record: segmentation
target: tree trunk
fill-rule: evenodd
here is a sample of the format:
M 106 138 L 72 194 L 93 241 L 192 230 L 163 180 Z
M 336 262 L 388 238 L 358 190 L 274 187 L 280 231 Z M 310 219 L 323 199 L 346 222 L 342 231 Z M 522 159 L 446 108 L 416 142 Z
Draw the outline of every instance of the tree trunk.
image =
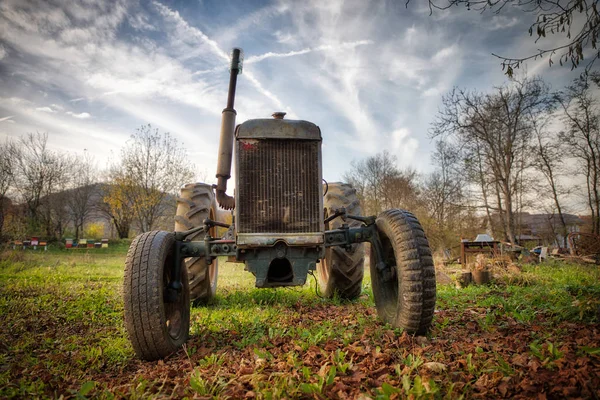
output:
M 591 161 L 587 160 L 587 176 L 586 183 L 588 194 L 588 204 L 590 208 L 591 213 L 592 225 L 592 233 L 596 233 L 596 219 L 597 219 L 595 211 L 594 203 L 592 195 L 592 189 L 590 180 L 591 176 L 591 167 L 590 162 Z
M 495 185 L 496 187 L 496 197 L 498 210 L 498 214 L 500 219 L 501 225 L 503 229 L 504 237 L 504 241 L 509 242 L 510 242 L 510 237 L 509 239 L 508 233 L 506 217 L 505 211 L 503 205 L 501 191 L 501 190 L 499 185 L 497 181 Z
M 7 210 L 7 207 L 5 207 L 5 201 L 6 201 L 4 196 L 0 196 L 0 240 L 2 239 L 3 235 L 3 229 L 5 218 L 5 214 Z
M 566 248 L 567 240 L 568 230 L 564 216 L 562 210 L 558 197 L 557 191 L 556 190 L 556 186 L 553 179 L 551 179 L 551 184 L 554 202 L 555 202 L 561 225 L 561 234 L 563 241 L 561 247 L 565 246 Z
M 481 187 L 485 210 L 486 210 L 486 214 L 491 231 L 493 232 L 493 222 L 489 203 L 487 191 L 486 187 L 485 176 L 483 170 L 481 155 L 479 143 L 477 143 L 478 168 L 479 182 Z
M 513 211 L 512 196 L 510 188 L 510 184 L 507 180 L 503 180 L 502 185 L 502 189 L 504 193 L 505 207 L 505 235 L 511 244 L 516 244 L 514 233 L 514 218 Z
M 130 224 L 126 222 L 122 221 L 118 221 L 117 219 L 113 217 L 113 221 L 115 228 L 116 228 L 119 239 L 125 239 L 129 237 Z
M 120 239 L 125 239 L 129 237 L 129 228 L 130 230 L 129 224 L 124 223 L 120 225 L 118 225 L 116 226 L 119 238 Z

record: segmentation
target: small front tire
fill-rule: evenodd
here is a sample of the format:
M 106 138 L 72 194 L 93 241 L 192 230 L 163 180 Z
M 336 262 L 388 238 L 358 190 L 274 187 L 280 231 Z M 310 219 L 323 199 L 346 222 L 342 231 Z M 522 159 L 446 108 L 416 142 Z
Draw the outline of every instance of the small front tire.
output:
M 189 335 L 190 315 L 190 302 L 187 270 L 182 262 L 180 279 L 182 287 L 175 302 L 167 302 L 165 292 L 171 280 L 171 275 L 174 264 L 175 239 L 172 233 L 161 231 L 152 231 L 137 236 L 132 243 L 127 254 L 124 281 L 124 317 L 126 329 L 130 340 L 138 357 L 144 360 L 150 361 L 164 358 L 176 351 L 185 343 Z
M 381 212 L 376 221 L 380 239 L 382 243 L 384 261 L 390 270 L 384 272 L 378 270 L 374 251 L 372 245 L 370 267 L 373 292 L 378 313 L 383 320 L 412 334 L 425 334 L 431 326 L 435 308 L 436 296 L 436 284 L 433 260 L 427 239 L 419 222 L 415 216 L 408 211 L 396 209 Z

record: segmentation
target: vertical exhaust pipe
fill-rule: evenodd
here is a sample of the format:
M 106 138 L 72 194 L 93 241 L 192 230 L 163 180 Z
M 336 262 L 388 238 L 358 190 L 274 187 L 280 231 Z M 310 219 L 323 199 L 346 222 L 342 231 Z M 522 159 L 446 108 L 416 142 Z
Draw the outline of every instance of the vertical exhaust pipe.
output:
M 227 105 L 222 114 L 217 170 L 217 182 L 216 197 L 219 204 L 222 208 L 229 210 L 233 209 L 235 205 L 235 199 L 226 194 L 227 186 L 227 181 L 231 176 L 232 154 L 233 148 L 236 112 L 234 108 L 235 93 L 237 80 L 237 75 L 242 73 L 243 54 L 242 50 L 238 48 L 234 48 L 231 53 L 230 76 Z

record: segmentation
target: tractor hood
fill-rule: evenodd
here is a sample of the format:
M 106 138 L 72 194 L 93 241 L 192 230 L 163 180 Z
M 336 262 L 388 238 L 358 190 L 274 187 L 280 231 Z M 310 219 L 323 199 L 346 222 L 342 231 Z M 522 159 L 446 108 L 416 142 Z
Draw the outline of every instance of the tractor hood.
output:
M 236 133 L 237 139 L 284 139 L 307 140 L 322 140 L 320 128 L 312 122 L 301 120 L 269 119 L 251 119 L 237 126 Z

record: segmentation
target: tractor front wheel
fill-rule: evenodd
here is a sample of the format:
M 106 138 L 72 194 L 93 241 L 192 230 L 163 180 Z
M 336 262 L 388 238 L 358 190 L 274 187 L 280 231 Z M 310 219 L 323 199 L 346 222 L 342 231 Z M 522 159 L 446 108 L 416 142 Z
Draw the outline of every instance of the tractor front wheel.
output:
M 161 231 L 152 231 L 137 236 L 132 243 L 127 254 L 124 281 L 124 319 L 129 338 L 138 357 L 148 361 L 164 358 L 177 350 L 186 342 L 189 333 L 190 317 L 190 302 L 187 271 L 182 262 L 180 277 L 182 288 L 174 298 L 168 299 L 168 286 L 171 281 L 175 255 L 175 242 L 173 233 Z
M 382 243 L 384 261 L 387 267 L 384 271 L 380 271 L 377 267 L 376 257 L 372 245 L 370 267 L 373 292 L 378 313 L 383 320 L 412 334 L 425 334 L 430 327 L 434 313 L 436 298 L 436 285 L 434 264 L 428 242 L 420 223 L 414 215 L 407 211 L 396 209 L 391 209 L 380 214 L 376 221 L 380 239 Z

